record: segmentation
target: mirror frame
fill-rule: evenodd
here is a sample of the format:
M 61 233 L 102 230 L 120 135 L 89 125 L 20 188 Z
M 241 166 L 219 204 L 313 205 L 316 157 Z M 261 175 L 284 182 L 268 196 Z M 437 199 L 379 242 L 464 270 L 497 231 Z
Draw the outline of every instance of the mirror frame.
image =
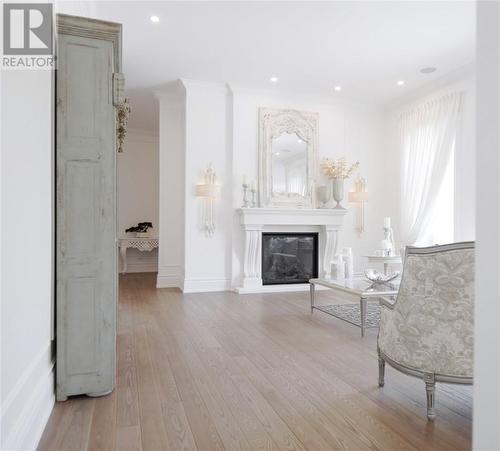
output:
M 314 187 L 316 179 L 318 131 L 319 114 L 289 109 L 276 109 L 261 107 L 259 111 L 259 207 L 264 208 L 268 207 L 295 208 L 314 208 Z M 307 188 L 305 196 L 274 196 L 272 188 L 272 140 L 284 133 L 295 133 L 301 139 L 307 143 L 307 172 L 306 176 Z

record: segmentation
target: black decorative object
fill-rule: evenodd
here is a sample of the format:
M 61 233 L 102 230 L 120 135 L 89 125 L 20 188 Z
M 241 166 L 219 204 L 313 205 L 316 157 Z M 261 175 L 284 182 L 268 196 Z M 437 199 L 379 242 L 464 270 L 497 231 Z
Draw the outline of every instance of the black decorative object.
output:
M 153 228 L 153 226 L 151 222 L 141 222 L 136 225 L 138 226 L 133 226 L 125 230 L 127 232 L 146 233 L 147 232 L 149 228 Z
M 263 233 L 262 238 L 262 276 L 264 285 L 281 284 L 307 283 L 312 278 L 316 278 L 318 274 L 318 233 Z

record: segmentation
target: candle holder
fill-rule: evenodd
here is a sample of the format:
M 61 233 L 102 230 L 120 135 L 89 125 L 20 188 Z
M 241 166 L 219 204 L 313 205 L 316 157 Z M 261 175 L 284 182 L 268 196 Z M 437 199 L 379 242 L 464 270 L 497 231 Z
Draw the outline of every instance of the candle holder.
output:
M 355 188 L 354 192 L 349 192 L 348 195 L 349 202 L 355 203 L 357 207 L 356 222 L 356 228 L 360 236 L 364 232 L 365 228 L 364 209 L 364 205 L 368 198 L 368 193 L 366 189 L 366 181 L 358 175 L 358 179 L 354 182 Z
M 249 186 L 247 183 L 243 183 L 242 185 L 243 191 L 243 203 L 242 208 L 248 208 L 250 207 L 250 203 L 248 197 L 248 190 Z
M 255 208 L 256 206 L 256 196 L 257 190 L 255 188 L 251 188 L 250 190 L 251 194 L 251 208 Z

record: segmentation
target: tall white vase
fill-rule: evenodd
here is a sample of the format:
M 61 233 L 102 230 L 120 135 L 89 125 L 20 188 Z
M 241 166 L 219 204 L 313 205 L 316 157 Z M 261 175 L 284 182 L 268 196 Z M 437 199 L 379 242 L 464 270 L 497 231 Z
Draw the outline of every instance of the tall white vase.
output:
M 344 196 L 344 179 L 332 179 L 332 196 L 337 203 L 335 207 L 333 208 L 340 209 L 344 209 L 340 203 L 343 200 Z

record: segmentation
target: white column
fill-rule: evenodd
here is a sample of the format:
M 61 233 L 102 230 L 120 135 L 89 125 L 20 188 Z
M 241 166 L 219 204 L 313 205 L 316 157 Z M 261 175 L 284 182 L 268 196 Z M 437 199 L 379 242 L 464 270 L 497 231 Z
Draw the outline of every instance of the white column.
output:
M 262 225 L 244 225 L 243 227 L 245 235 L 245 246 L 243 272 L 243 282 L 242 284 L 243 288 L 254 288 L 262 286 L 262 263 L 261 259 L 262 239 Z
M 338 249 L 338 226 L 325 225 L 323 226 L 324 232 L 324 236 L 325 246 L 323 250 L 323 270 L 321 276 L 328 279 L 331 275 L 331 262 Z
M 176 83 L 167 90 L 156 93 L 159 104 L 159 221 L 158 228 L 159 242 L 157 288 L 176 287 L 183 289 L 185 258 L 185 232 L 184 228 L 185 206 L 185 148 L 184 144 L 185 130 L 185 93 L 181 83 Z

